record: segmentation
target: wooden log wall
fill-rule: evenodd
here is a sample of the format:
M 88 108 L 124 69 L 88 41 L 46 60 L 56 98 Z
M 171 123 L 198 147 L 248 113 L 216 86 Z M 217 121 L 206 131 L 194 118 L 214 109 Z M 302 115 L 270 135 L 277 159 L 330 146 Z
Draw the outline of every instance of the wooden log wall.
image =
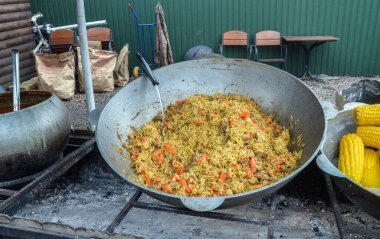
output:
M 32 51 L 35 47 L 33 30 L 31 21 L 30 20 L 32 15 L 31 10 L 30 0 L 0 0 L 0 85 L 6 85 L 12 83 L 12 58 L 11 53 L 12 49 L 16 49 L 20 51 L 20 82 L 28 80 L 36 75 L 35 63 Z

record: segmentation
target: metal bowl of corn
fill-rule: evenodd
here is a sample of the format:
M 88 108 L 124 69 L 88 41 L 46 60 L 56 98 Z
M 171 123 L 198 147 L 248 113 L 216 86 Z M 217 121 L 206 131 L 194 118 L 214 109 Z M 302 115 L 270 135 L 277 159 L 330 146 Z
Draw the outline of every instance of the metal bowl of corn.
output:
M 380 113 L 380 105 L 369 105 L 357 107 L 352 110 L 340 111 L 336 116 L 328 121 L 327 132 L 321 154 L 317 157 L 317 164 L 321 170 L 330 176 L 336 185 L 347 197 L 351 202 L 361 208 L 363 211 L 379 220 L 380 218 L 380 179 L 380 116 L 376 115 L 376 111 Z

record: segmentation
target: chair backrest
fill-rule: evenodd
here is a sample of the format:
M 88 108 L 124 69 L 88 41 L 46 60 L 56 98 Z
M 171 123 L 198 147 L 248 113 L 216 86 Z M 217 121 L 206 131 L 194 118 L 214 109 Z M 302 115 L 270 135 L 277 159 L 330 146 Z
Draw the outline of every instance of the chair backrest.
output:
M 248 35 L 246 32 L 234 30 L 235 31 L 230 31 L 223 33 L 222 41 L 222 45 L 237 46 L 247 46 L 248 44 Z
M 280 32 L 269 30 L 264 30 L 266 31 L 261 31 L 256 33 L 255 38 L 255 45 L 258 46 L 280 46 L 281 44 L 281 36 Z
M 50 33 L 49 39 L 50 51 L 53 53 L 60 53 L 69 51 L 71 47 L 75 44 L 75 32 L 69 29 L 64 29 L 60 30 L 57 30 Z
M 112 33 L 111 29 L 104 27 L 94 27 L 96 28 L 91 28 L 87 30 L 87 34 L 89 42 L 90 41 L 101 41 L 103 50 L 112 50 L 113 39 L 112 38 Z

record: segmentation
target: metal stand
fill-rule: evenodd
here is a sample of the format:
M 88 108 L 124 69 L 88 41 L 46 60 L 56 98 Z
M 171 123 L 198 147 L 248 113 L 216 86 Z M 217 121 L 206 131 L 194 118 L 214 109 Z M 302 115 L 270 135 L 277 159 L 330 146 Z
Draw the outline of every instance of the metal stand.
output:
M 326 42 L 316 42 L 312 44 L 308 47 L 306 44 L 306 43 L 301 42 L 297 42 L 302 48 L 303 49 L 305 54 L 304 67 L 304 71 L 300 79 L 307 80 L 307 79 L 320 81 L 320 80 L 312 76 L 311 72 L 310 74 L 309 65 L 310 55 L 313 49 L 318 46 Z

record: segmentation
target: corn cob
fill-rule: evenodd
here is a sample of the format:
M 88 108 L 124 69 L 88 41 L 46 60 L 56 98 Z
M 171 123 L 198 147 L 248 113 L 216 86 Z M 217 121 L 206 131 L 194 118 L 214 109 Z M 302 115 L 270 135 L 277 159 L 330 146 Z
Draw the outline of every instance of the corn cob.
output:
M 380 127 L 372 126 L 358 126 L 357 130 L 357 134 L 362 140 L 365 146 L 371 147 L 375 148 L 380 149 Z
M 347 134 L 342 137 L 340 141 L 339 155 L 339 159 L 338 166 L 339 170 L 354 181 L 360 183 L 362 176 L 364 164 L 364 146 L 362 140 L 355 134 Z
M 372 105 L 364 105 L 356 107 L 352 110 L 353 114 L 353 118 L 354 118 L 357 125 L 368 126 L 380 126 L 380 104 L 374 104 Z
M 364 166 L 362 178 L 361 180 L 361 184 L 366 187 L 376 188 L 380 188 L 380 153 L 375 151 L 371 149 L 366 148 L 364 152 Z

